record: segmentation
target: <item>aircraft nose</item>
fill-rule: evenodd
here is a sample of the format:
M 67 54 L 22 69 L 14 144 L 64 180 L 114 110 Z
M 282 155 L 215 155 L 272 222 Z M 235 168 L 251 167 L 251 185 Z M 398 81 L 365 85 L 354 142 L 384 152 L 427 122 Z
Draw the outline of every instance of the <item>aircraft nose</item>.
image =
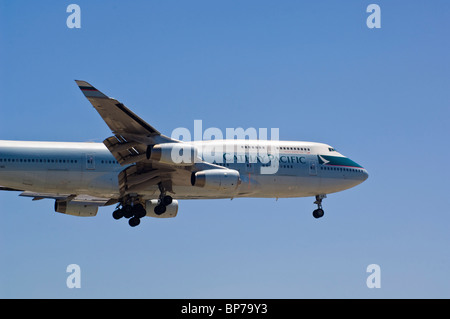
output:
M 354 176 L 354 178 L 360 182 L 366 181 L 369 175 L 366 169 L 352 160 L 348 158 L 346 158 L 341 161 L 343 161 L 343 165 L 347 165 L 355 168 L 357 173 Z
M 369 175 L 366 169 L 363 169 L 362 172 L 362 181 L 364 181 L 368 179 Z
M 367 170 L 360 165 L 353 161 L 349 159 L 348 160 L 349 164 L 357 169 L 357 174 L 354 175 L 355 180 L 357 180 L 359 184 L 360 183 L 361 183 L 368 179 L 369 175 Z

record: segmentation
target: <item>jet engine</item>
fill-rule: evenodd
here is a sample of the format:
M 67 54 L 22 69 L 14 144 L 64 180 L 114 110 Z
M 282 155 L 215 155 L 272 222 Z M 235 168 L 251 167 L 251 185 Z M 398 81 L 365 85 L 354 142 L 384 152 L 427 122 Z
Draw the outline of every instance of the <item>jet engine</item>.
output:
M 98 210 L 98 206 L 81 202 L 71 201 L 55 200 L 55 211 L 61 213 L 76 216 L 87 217 L 96 216 Z
M 159 162 L 166 164 L 172 164 L 188 166 L 193 164 L 198 161 L 202 161 L 198 157 L 198 151 L 196 147 L 185 143 L 162 143 L 164 144 L 149 145 L 147 148 L 146 155 L 147 159 L 153 160 Z
M 212 190 L 223 191 L 227 191 L 236 190 L 240 182 L 240 175 L 238 171 L 230 169 L 210 169 L 192 173 L 191 178 L 191 182 L 192 186 L 200 187 Z

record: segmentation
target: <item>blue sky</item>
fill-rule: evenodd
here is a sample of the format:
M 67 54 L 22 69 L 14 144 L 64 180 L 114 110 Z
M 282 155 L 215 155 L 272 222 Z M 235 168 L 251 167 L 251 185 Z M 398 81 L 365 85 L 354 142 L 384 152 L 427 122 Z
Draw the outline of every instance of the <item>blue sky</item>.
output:
M 280 128 L 280 139 L 326 142 L 365 167 L 371 177 L 354 189 L 330 195 L 324 201 L 325 217 L 316 221 L 312 216 L 314 198 L 181 201 L 178 216 L 170 220 L 146 219 L 136 229 L 111 218 L 112 207 L 101 208 L 97 217 L 85 219 L 54 213 L 51 199 L 34 202 L 13 192 L 0 193 L 0 298 L 426 298 L 450 298 L 449 172 L 444 161 L 449 157 L 450 80 L 450 3 L 444 1 L 133 1 L 0 1 L 0 140 L 100 141 L 111 135 L 109 129 L 77 88 L 74 79 L 86 80 L 108 95 L 115 97 L 167 136 L 178 126 L 193 130 L 194 119 L 202 119 L 204 128 Z M 81 289 L 66 288 L 66 266 L 76 263 L 81 267 Z M 66 7 L 73 2 L 81 7 L 81 29 L 68 29 Z M 381 29 L 368 29 L 366 7 L 373 2 L 381 7 Z M 366 266 L 377 263 L 381 268 L 381 288 L 368 289 Z

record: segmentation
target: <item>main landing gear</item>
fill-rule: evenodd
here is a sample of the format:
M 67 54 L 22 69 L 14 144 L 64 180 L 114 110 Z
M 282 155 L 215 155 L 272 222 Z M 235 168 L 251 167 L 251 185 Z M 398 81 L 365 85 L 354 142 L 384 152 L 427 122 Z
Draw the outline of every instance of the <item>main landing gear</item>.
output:
M 324 212 L 322 208 L 322 201 L 325 197 L 326 199 L 326 195 L 316 195 L 316 201 L 313 203 L 318 205 L 318 209 L 314 210 L 313 213 L 313 217 L 317 219 L 318 218 L 320 218 L 324 216 Z
M 139 202 L 138 198 L 128 197 L 124 202 L 119 204 L 116 209 L 112 214 L 113 218 L 117 220 L 123 217 L 129 219 L 128 223 L 132 228 L 140 224 L 140 219 L 146 215 L 146 211 L 143 205 Z
M 147 215 L 147 211 L 142 203 L 142 199 L 135 195 L 126 195 L 122 200 L 117 206 L 115 210 L 112 215 L 114 219 L 118 220 L 124 217 L 130 220 L 128 222 L 131 227 L 139 226 L 140 222 L 140 219 Z M 166 207 L 170 205 L 173 200 L 171 196 L 167 195 L 164 187 L 160 183 L 158 184 L 160 192 L 159 198 L 158 205 L 155 206 L 154 211 L 155 215 L 163 215 L 166 211 Z
M 154 209 L 155 214 L 160 215 L 164 213 L 165 213 L 166 209 L 167 206 L 171 204 L 173 200 L 171 196 L 167 195 L 166 194 L 165 188 L 163 187 L 161 183 L 159 183 L 158 186 L 160 191 L 159 202 L 159 203 Z

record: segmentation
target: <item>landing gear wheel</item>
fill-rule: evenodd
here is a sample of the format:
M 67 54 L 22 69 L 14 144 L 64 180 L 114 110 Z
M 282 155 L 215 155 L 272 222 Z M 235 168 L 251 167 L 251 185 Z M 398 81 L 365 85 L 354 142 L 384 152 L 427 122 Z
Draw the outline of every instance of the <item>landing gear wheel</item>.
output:
M 165 206 L 167 206 L 171 204 L 173 200 L 171 196 L 167 195 L 163 197 L 162 200 L 162 204 Z
M 140 218 L 144 217 L 146 215 L 146 211 L 143 206 L 142 204 L 138 204 L 134 206 L 133 207 L 133 212 L 135 217 Z
M 126 218 L 131 218 L 133 215 L 133 208 L 132 206 L 127 204 L 127 205 L 124 206 L 122 210 L 123 212 L 123 216 Z
M 117 220 L 122 218 L 123 216 L 124 218 L 124 213 L 122 209 L 119 208 L 115 210 L 112 215 L 114 219 L 116 219 Z
M 140 223 L 140 218 L 139 218 L 135 216 L 135 217 L 130 218 L 128 222 L 131 227 L 134 227 L 139 225 Z
M 137 227 L 140 223 L 140 219 L 144 217 L 147 213 L 144 205 L 142 204 L 143 200 L 138 196 L 127 195 L 121 199 L 115 210 L 112 215 L 115 220 L 119 219 L 123 217 L 129 219 L 128 222 L 131 227 Z
M 166 206 L 165 206 L 161 204 L 157 205 L 154 209 L 155 214 L 159 215 L 163 214 L 166 210 Z
M 317 195 L 315 196 L 316 200 L 314 203 L 315 204 L 319 207 L 317 209 L 313 211 L 313 217 L 317 219 L 318 218 L 320 218 L 324 216 L 324 212 L 322 208 L 322 200 L 327 197 L 325 196 L 327 195 L 323 194 L 321 195 Z
M 157 184 L 160 191 L 159 199 L 159 203 L 154 209 L 155 214 L 157 215 L 161 215 L 166 212 L 166 206 L 170 205 L 171 204 L 173 200 L 171 196 L 167 195 L 166 196 L 166 191 L 164 186 L 161 182 Z
M 314 218 L 320 218 L 324 216 L 324 212 L 323 209 L 319 209 L 321 208 L 314 210 L 313 213 Z

